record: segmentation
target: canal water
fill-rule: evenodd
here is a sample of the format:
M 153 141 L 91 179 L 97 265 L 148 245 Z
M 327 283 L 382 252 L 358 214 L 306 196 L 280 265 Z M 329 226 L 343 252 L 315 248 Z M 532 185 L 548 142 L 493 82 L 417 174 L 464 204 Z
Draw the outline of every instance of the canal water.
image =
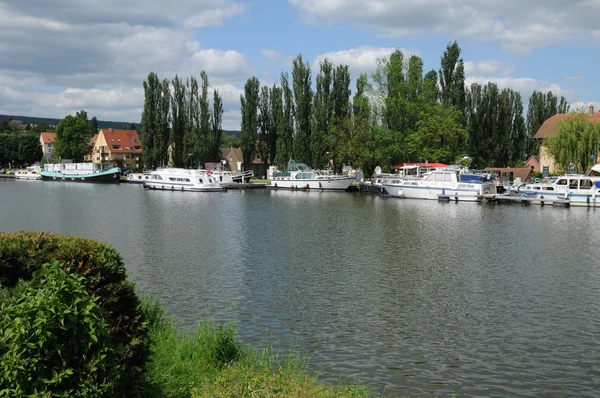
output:
M 200 193 L 148 191 L 137 185 L 95 185 L 46 182 L 0 181 L 0 231 L 36 230 L 83 236 L 109 242 L 122 254 L 131 277 L 142 293 L 161 299 L 185 331 L 193 331 L 199 320 L 234 321 L 242 341 L 258 347 L 272 347 L 283 355 L 292 349 L 311 359 L 311 368 L 331 383 L 345 377 L 368 386 L 371 391 L 388 396 L 447 396 L 455 393 L 464 396 L 596 396 L 600 390 L 600 359 L 598 353 L 600 318 L 600 212 L 595 210 L 495 204 L 445 203 L 387 198 L 366 194 L 269 191 L 265 190 Z

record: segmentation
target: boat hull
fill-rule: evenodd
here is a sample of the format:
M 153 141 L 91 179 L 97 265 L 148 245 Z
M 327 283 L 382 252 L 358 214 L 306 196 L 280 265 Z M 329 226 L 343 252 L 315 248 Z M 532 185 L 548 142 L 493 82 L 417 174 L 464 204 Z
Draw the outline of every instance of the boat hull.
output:
M 566 205 L 578 207 L 600 207 L 600 194 L 596 195 L 595 193 L 587 194 L 575 194 L 549 193 L 537 194 L 525 193 L 520 195 L 514 194 L 504 194 L 497 197 L 497 201 L 504 202 L 526 203 L 528 204 L 543 205 L 564 206 Z
M 152 180 L 148 180 L 143 183 L 143 187 L 151 190 L 174 191 L 180 191 L 203 192 L 222 192 L 226 190 L 226 188 L 218 184 L 211 184 L 195 185 L 191 184 L 187 185 L 181 184 L 171 184 L 165 181 L 155 182 L 150 181 Z
M 474 202 L 481 201 L 483 197 L 487 197 L 496 190 L 492 184 L 483 184 L 474 188 L 464 187 L 444 187 L 402 184 L 384 184 L 385 189 L 391 197 L 411 199 L 433 200 L 437 200 L 442 196 L 446 196 L 453 201 L 469 201 Z
M 33 174 L 27 175 L 23 174 L 19 175 L 20 174 L 15 174 L 15 179 L 20 180 L 42 180 L 42 176 L 39 174 Z
M 44 181 L 57 181 L 70 182 L 91 183 L 120 184 L 120 168 L 113 168 L 102 172 L 86 174 L 70 174 L 66 173 L 42 171 L 41 176 Z
M 266 187 L 273 189 L 307 190 L 338 191 L 346 191 L 355 179 L 355 177 L 344 177 L 342 178 L 320 179 L 280 179 L 276 178 L 271 180 L 271 183 Z

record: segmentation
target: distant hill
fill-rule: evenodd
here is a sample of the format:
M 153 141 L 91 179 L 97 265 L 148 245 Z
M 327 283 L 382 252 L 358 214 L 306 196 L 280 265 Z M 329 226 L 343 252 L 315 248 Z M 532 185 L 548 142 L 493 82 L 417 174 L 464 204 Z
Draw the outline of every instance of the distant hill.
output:
M 20 120 L 24 124 L 33 124 L 38 125 L 43 122 L 49 125 L 57 126 L 61 119 L 52 118 L 36 117 L 25 116 L 9 115 L 0 115 L 0 123 L 5 120 L 9 118 L 16 120 Z M 117 129 L 121 128 L 124 124 L 130 124 L 131 122 L 108 121 L 104 121 L 98 120 L 98 128 L 110 128 Z M 139 123 L 134 123 L 139 131 L 141 127 Z
M 61 119 L 52 118 L 36 117 L 25 116 L 9 115 L 4 115 L 0 114 L 0 123 L 9 118 L 16 120 L 20 120 L 24 124 L 33 124 L 38 125 L 43 122 L 49 125 L 57 126 Z M 98 120 L 98 128 L 107 128 L 120 129 L 123 125 L 127 124 L 131 124 L 131 122 L 109 121 L 104 121 Z M 223 132 L 228 135 L 232 135 L 238 138 L 242 137 L 241 136 L 241 131 L 237 130 L 224 130 Z M 141 123 L 134 123 L 138 131 L 142 130 L 141 129 Z

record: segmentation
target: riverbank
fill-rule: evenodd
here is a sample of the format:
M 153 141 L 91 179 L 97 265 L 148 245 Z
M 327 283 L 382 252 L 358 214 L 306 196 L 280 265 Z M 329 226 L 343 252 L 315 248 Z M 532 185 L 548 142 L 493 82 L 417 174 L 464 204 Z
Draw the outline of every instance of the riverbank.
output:
M 196 333 L 182 335 L 171 318 L 166 315 L 159 303 L 151 300 L 142 300 L 142 312 L 149 323 L 149 359 L 145 370 L 149 384 L 148 396 L 159 397 L 189 397 L 193 398 L 224 397 L 314 397 L 319 398 L 340 397 L 370 397 L 367 388 L 341 382 L 337 385 L 327 385 L 319 383 L 317 377 L 310 374 L 307 368 L 308 362 L 292 352 L 286 359 L 281 359 L 268 349 L 261 352 L 238 342 L 233 325 L 216 325 L 209 321 L 199 323 Z

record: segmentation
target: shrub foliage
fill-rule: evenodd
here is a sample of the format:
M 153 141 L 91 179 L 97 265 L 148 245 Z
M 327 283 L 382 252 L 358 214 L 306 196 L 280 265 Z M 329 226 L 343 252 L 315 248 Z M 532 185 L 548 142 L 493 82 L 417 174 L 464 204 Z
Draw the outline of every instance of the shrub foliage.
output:
M 21 294 L 10 294 L 10 290 L 17 291 L 20 284 L 29 282 L 34 288 L 39 288 L 45 264 L 57 261 L 65 272 L 83 277 L 80 281 L 101 312 L 106 322 L 110 340 L 120 350 L 119 364 L 123 377 L 123 384 L 120 389 L 120 395 L 137 390 L 136 383 L 140 382 L 147 355 L 147 327 L 140 310 L 140 304 L 132 284 L 126 280 L 126 274 L 122 259 L 115 249 L 103 243 L 83 238 L 31 232 L 24 232 L 16 234 L 8 234 L 0 233 L 0 285 L 7 293 L 0 294 L 0 301 L 14 300 Z M 29 292 L 25 287 L 22 292 Z
M 0 305 L 0 396 L 16 397 L 38 395 L 99 397 L 112 395 L 120 375 L 119 362 L 120 350 L 112 342 L 101 310 L 97 304 L 98 299 L 91 296 L 84 288 L 84 278 L 64 270 L 58 262 L 44 265 L 38 272 L 40 285 L 36 287 L 32 284 L 25 283 L 23 290 Z

